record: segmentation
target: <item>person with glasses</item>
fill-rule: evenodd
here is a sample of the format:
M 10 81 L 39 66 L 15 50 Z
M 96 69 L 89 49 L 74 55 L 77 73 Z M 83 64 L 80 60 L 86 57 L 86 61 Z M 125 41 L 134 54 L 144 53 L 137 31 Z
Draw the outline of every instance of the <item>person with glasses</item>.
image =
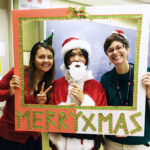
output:
M 133 105 L 133 101 L 134 69 L 134 64 L 129 63 L 128 61 L 129 47 L 129 43 L 127 39 L 122 30 L 116 30 L 112 32 L 112 34 L 105 40 L 104 45 L 104 51 L 106 55 L 107 55 L 110 61 L 110 62 L 114 64 L 114 68 L 110 71 L 106 72 L 101 78 L 101 82 L 106 91 L 107 101 L 108 105 L 111 106 L 131 106 Z M 150 113 L 148 105 L 150 100 L 150 73 L 146 73 L 142 78 L 142 84 L 144 88 L 145 86 L 146 92 L 146 106 L 145 127 L 145 133 L 143 137 L 129 136 L 124 136 L 120 137 L 116 135 L 106 135 L 104 138 L 104 150 L 126 150 L 124 149 L 133 150 L 150 150 L 150 122 L 149 113 Z M 148 67 L 148 72 L 150 71 L 150 67 Z

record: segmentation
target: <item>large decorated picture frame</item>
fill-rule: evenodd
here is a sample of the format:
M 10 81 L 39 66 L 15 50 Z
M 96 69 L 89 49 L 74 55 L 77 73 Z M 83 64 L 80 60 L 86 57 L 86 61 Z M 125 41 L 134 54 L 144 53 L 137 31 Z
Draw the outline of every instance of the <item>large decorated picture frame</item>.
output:
M 113 134 L 135 136 L 144 136 L 145 100 L 146 99 L 145 90 L 141 84 L 141 79 L 143 74 L 146 73 L 147 69 L 149 34 L 149 10 L 149 6 L 143 5 L 141 6 L 126 6 L 92 7 L 73 8 L 71 7 L 67 8 L 32 10 L 15 10 L 12 12 L 13 22 L 13 33 L 14 55 L 15 74 L 19 76 L 21 80 L 21 89 L 16 90 L 15 97 L 15 129 L 18 131 L 29 131 L 52 132 L 72 133 L 95 134 Z M 56 79 L 64 75 L 63 71 L 61 71 L 60 66 L 63 62 L 61 50 L 61 45 L 64 40 L 70 36 L 76 36 L 86 39 L 91 45 L 92 49 L 89 68 L 93 73 L 96 80 L 100 82 L 101 75 L 112 68 L 113 66 L 106 65 L 109 63 L 103 49 L 103 44 L 106 38 L 110 35 L 113 30 L 118 29 L 124 30 L 127 37 L 130 43 L 130 50 L 129 59 L 134 65 L 134 81 L 133 106 L 66 106 L 54 105 L 24 104 L 24 91 L 23 87 L 24 83 L 23 76 L 23 68 L 27 55 L 30 51 L 32 45 L 48 36 L 53 28 L 54 29 L 53 46 L 55 51 L 56 73 Z M 129 20 L 133 23 L 135 28 L 127 24 Z M 32 27 L 27 28 L 28 24 L 32 24 Z M 32 39 L 29 35 L 33 35 Z M 35 39 L 32 44 L 33 37 Z

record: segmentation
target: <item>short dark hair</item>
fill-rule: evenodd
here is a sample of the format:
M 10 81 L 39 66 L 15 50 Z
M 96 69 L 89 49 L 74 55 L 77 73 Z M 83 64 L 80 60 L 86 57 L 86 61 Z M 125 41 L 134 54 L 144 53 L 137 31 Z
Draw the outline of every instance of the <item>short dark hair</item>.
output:
M 107 50 L 109 46 L 110 46 L 112 42 L 117 41 L 121 42 L 126 48 L 129 48 L 129 43 L 127 39 L 123 36 L 119 34 L 113 34 L 108 37 L 106 39 L 104 43 L 104 51 L 107 56 Z
M 69 69 L 68 64 L 71 54 L 73 49 L 69 50 L 71 51 L 68 51 L 64 57 L 64 63 L 66 68 Z M 80 49 L 82 53 L 86 60 L 86 64 L 84 65 L 88 66 L 89 58 L 88 52 L 84 49 Z

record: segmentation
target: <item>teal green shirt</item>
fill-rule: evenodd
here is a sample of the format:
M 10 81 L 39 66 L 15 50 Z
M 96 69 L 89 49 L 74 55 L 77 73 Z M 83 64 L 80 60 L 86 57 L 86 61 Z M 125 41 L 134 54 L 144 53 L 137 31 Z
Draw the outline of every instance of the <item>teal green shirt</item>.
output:
M 113 106 L 122 106 L 122 105 L 117 88 L 116 73 L 115 68 L 114 68 L 110 71 L 105 73 L 101 78 L 101 82 L 106 91 L 108 105 Z M 121 144 L 134 145 L 141 144 L 145 144 L 149 142 L 150 142 L 150 112 L 149 110 L 147 101 L 146 100 L 146 105 L 145 122 L 145 133 L 144 137 L 133 136 L 129 136 L 125 138 L 120 138 L 113 135 L 106 135 L 107 138 L 113 141 Z M 117 75 L 117 79 L 119 82 L 120 89 L 123 101 L 125 103 L 127 98 L 127 94 L 129 75 L 129 71 L 128 73 L 119 75 Z M 133 85 L 134 71 L 134 67 L 132 67 L 131 72 L 131 83 L 129 91 L 129 106 L 132 106 L 133 98 Z M 148 66 L 148 72 L 150 72 L 150 68 Z

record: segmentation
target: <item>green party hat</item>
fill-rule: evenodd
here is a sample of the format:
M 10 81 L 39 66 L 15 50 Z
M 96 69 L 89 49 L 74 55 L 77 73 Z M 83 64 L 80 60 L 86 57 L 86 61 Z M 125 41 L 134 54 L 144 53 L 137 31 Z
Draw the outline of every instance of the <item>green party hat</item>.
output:
M 50 35 L 44 40 L 42 41 L 51 46 L 52 46 L 53 38 L 53 36 L 54 30 L 52 30 Z

